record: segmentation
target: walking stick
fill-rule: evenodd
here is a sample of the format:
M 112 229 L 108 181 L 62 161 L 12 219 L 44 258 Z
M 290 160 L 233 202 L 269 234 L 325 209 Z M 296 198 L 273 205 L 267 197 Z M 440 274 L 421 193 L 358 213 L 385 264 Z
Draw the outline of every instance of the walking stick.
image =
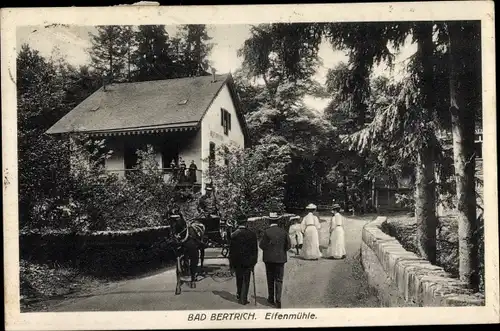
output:
M 255 266 L 253 270 L 252 269 L 253 281 L 254 297 L 254 304 L 257 305 L 256 287 L 255 276 Z

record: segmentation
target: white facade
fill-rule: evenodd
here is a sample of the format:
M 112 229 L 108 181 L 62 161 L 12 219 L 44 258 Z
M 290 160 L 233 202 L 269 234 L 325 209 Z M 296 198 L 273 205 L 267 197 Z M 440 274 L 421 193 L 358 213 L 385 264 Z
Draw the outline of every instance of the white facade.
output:
M 113 151 L 111 157 L 106 160 L 105 165 L 106 169 L 121 176 L 125 174 L 126 165 L 125 146 L 133 145 L 139 147 L 148 144 L 152 144 L 157 151 L 157 160 L 161 168 L 169 168 L 169 160 L 162 155 L 162 146 L 172 143 L 172 139 L 176 140 L 173 144 L 177 145 L 179 159 L 182 158 L 188 168 L 192 160 L 196 164 L 197 168 L 202 171 L 201 188 L 203 193 L 206 180 L 205 176 L 208 172 L 210 149 L 211 143 L 214 144 L 216 149 L 222 145 L 233 145 L 242 149 L 245 147 L 245 138 L 243 129 L 238 117 L 237 112 L 228 86 L 226 83 L 215 97 L 205 114 L 201 120 L 201 125 L 197 132 L 188 136 L 181 133 L 175 136 L 159 135 L 153 138 L 140 135 L 123 138 L 118 137 L 109 141 L 108 145 Z M 229 117 L 228 129 L 226 129 L 222 122 L 222 115 L 224 111 L 231 115 Z M 223 162 L 223 160 L 217 160 L 217 162 Z
M 215 149 L 222 145 L 233 145 L 242 149 L 244 148 L 245 140 L 243 129 L 237 115 L 235 106 L 228 87 L 226 83 L 213 101 L 202 120 L 201 125 L 201 159 L 203 160 L 201 169 L 203 176 L 208 172 L 208 160 L 210 153 L 210 143 L 215 144 Z M 230 128 L 226 133 L 223 125 L 222 124 L 222 114 L 221 109 L 223 109 L 230 114 Z M 202 191 L 204 191 L 205 180 L 202 186 Z M 217 162 L 224 162 L 221 160 L 217 160 Z

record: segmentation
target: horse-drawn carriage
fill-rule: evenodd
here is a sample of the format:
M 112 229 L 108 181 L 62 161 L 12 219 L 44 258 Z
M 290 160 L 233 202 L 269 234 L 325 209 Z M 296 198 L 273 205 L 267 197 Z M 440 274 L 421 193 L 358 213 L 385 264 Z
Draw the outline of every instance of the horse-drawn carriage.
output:
M 208 217 L 200 217 L 190 220 L 186 220 L 181 213 L 169 216 L 169 222 L 176 247 L 176 268 L 177 284 L 175 294 L 177 295 L 181 293 L 181 287 L 183 283 L 189 282 L 191 288 L 195 288 L 198 274 L 198 263 L 200 262 L 200 269 L 203 274 L 203 265 L 205 258 L 205 248 L 220 248 L 222 257 L 227 257 L 229 252 L 229 245 L 230 237 L 234 227 L 231 223 L 221 219 L 220 216 L 211 215 Z

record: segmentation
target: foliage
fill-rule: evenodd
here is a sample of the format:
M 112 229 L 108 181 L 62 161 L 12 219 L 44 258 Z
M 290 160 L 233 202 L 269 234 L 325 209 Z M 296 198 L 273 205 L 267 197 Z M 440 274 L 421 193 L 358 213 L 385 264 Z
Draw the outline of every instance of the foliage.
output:
M 128 52 L 128 41 L 124 39 L 129 36 L 128 31 L 124 26 L 112 25 L 107 25 L 105 26 L 96 26 L 97 34 L 90 34 L 92 46 L 89 50 L 93 67 L 104 75 L 111 82 L 123 80 L 124 76 L 124 70 L 126 62 L 126 56 Z
M 231 146 L 221 146 L 217 153 L 220 160 L 225 160 L 227 164 L 220 162 L 215 162 L 209 172 L 215 187 L 220 188 L 216 193 L 222 218 L 235 219 L 242 214 L 248 217 L 267 213 L 271 210 L 282 211 L 284 207 L 284 183 L 285 169 L 290 160 L 288 146 L 282 146 L 274 142 L 269 142 L 249 149 L 241 150 Z
M 211 38 L 208 34 L 206 25 L 202 24 L 190 24 L 181 26 L 179 29 L 181 41 L 181 47 L 182 51 L 181 60 L 184 72 L 184 76 L 200 76 L 205 74 L 209 69 L 210 64 L 208 58 L 208 57 L 214 45 L 210 43 Z
M 138 81 L 162 79 L 171 78 L 175 76 L 173 67 L 175 59 L 172 57 L 169 41 L 169 37 L 164 25 L 140 25 L 134 37 L 137 47 L 133 53 L 133 61 L 137 69 L 134 74 L 134 80 Z
M 76 71 L 63 63 L 45 59 L 39 55 L 38 51 L 30 49 L 28 45 L 23 45 L 17 57 L 18 143 L 19 177 L 19 194 L 20 228 L 31 227 L 59 226 L 59 212 L 56 207 L 65 202 L 67 194 L 66 187 L 69 166 L 68 162 L 68 140 L 46 135 L 45 131 L 69 110 L 81 98 L 87 96 L 88 91 L 83 85 L 78 95 L 68 93 L 64 91 L 73 91 L 77 83 L 72 79 L 71 74 Z
M 138 167 L 125 178 L 121 178 L 106 171 L 103 166 L 103 159 L 111 155 L 112 151 L 105 151 L 105 142 L 82 138 L 77 141 L 76 137 L 72 142 L 71 183 L 71 202 L 65 209 L 68 218 L 72 220 L 71 226 L 77 231 L 118 230 L 161 225 L 167 212 L 168 204 L 173 196 L 173 187 L 164 181 L 163 175 L 155 158 L 155 153 L 150 145 L 145 151 L 138 151 Z

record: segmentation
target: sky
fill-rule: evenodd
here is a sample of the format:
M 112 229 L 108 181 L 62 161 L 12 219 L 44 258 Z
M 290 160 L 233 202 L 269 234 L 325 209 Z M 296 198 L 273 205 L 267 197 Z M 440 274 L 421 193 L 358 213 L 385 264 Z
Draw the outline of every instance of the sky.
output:
M 93 26 L 67 26 L 59 25 L 50 27 L 34 26 L 19 27 L 17 31 L 17 51 L 25 43 L 34 49 L 38 50 L 43 57 L 61 57 L 71 64 L 78 66 L 79 65 L 89 64 L 90 60 L 87 50 L 91 45 L 89 34 L 96 31 Z M 207 25 L 208 33 L 214 46 L 209 59 L 218 73 L 234 72 L 240 67 L 242 59 L 237 56 L 237 52 L 244 42 L 250 35 L 250 25 Z M 341 51 L 334 51 L 329 44 L 324 43 L 320 45 L 319 54 L 322 64 L 318 68 L 314 78 L 319 82 L 324 84 L 328 69 L 333 68 L 342 61 L 347 62 L 347 55 Z M 404 48 L 396 57 L 396 68 L 391 74 L 383 64 L 374 69 L 374 73 L 378 75 L 384 75 L 398 79 L 404 61 L 416 51 L 414 45 Z M 321 113 L 330 100 L 307 96 L 304 100 L 307 106 Z M 170 36 L 176 35 L 177 26 L 165 26 Z

